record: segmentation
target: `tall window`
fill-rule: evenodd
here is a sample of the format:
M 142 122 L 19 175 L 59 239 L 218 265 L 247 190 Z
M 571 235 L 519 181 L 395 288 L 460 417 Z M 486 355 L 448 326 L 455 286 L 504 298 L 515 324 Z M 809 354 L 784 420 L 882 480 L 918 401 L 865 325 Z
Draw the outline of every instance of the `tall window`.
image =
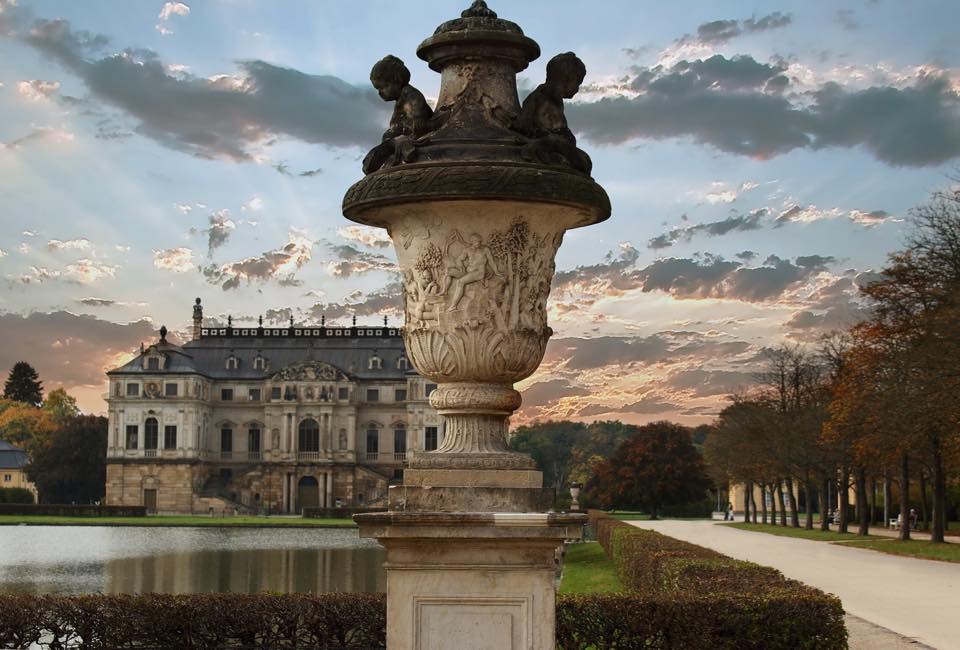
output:
M 438 447 L 438 427 L 425 427 L 425 451 L 435 451 Z
M 429 397 L 433 391 L 437 389 L 437 384 L 433 383 L 427 383 L 424 387 L 425 397 Z
M 221 452 L 232 452 L 233 442 L 233 432 L 231 427 L 223 427 L 221 430 Z
M 233 401 L 233 389 L 229 388 L 221 388 L 221 401 Z
M 394 450 L 395 454 L 405 454 L 407 450 L 407 433 L 403 424 L 397 424 L 394 430 Z
M 126 386 L 126 396 L 139 396 L 140 388 L 139 383 L 128 383 Z
M 263 370 L 265 366 L 265 361 L 263 357 L 258 355 L 254 360 L 254 369 Z
M 369 358 L 369 369 L 382 369 L 382 359 L 376 355 Z
M 372 427 L 366 431 L 366 451 L 368 455 L 372 454 L 376 455 L 379 451 L 379 430 Z
M 134 449 L 134 450 L 138 448 L 138 425 L 126 425 L 126 449 Z
M 160 359 L 156 357 L 149 357 L 147 360 L 147 370 L 160 370 Z
M 282 400 L 282 388 L 279 386 L 272 386 L 271 389 L 271 400 Z
M 400 370 L 407 370 L 409 366 L 408 359 L 404 356 L 400 356 L 397 362 L 397 368 Z
M 234 370 L 238 368 L 239 364 L 239 359 L 231 355 L 227 358 L 226 363 L 226 369 L 230 370 Z
M 259 452 L 261 449 L 261 431 L 259 427 L 252 427 L 248 429 L 248 451 L 255 452 Z
M 147 418 L 144 424 L 144 449 L 156 450 L 158 447 L 158 433 L 159 429 L 157 419 L 150 417 L 152 418 Z
M 249 401 L 261 401 L 261 388 L 249 388 L 248 393 Z
M 396 388 L 395 391 L 395 398 L 394 398 L 396 402 L 402 402 L 407 400 L 407 392 L 406 388 Z
M 170 397 L 176 397 L 178 394 L 178 383 L 165 383 L 165 396 Z
M 367 402 L 379 402 L 379 389 L 367 389 Z
M 338 387 L 338 400 L 345 401 L 349 399 L 349 387 Z
M 177 425 L 166 425 L 164 431 L 164 449 L 169 450 L 177 448 Z
M 298 433 L 299 451 L 310 452 L 319 452 L 319 425 L 316 420 L 308 418 L 302 421 L 299 426 Z

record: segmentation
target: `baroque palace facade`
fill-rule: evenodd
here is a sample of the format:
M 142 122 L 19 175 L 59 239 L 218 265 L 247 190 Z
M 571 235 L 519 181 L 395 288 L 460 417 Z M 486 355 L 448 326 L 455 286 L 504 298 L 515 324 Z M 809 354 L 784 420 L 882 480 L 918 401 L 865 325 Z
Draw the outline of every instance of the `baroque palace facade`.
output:
M 389 482 L 400 477 L 409 452 L 436 449 L 442 438 L 441 418 L 427 403 L 434 386 L 415 371 L 406 356 L 401 329 L 386 326 L 332 326 L 242 327 L 204 327 L 200 298 L 194 306 L 192 339 L 181 346 L 166 341 L 166 329 L 161 327 L 160 338 L 127 363 L 108 372 L 108 431 L 106 503 L 113 505 L 145 505 L 150 512 L 201 513 L 225 511 L 295 513 L 306 507 L 362 507 L 378 504 L 385 496 Z

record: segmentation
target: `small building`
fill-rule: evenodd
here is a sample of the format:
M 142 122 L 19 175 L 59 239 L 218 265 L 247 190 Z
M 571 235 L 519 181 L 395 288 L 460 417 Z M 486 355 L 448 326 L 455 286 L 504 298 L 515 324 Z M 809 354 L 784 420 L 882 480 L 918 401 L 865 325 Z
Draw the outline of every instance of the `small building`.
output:
M 37 490 L 35 484 L 28 480 L 25 471 L 25 467 L 28 462 L 28 455 L 25 451 L 5 441 L 0 440 L 0 488 L 23 488 L 31 491 L 35 502 L 37 498 Z
M 192 339 L 181 346 L 167 341 L 164 327 L 158 339 L 125 364 L 108 372 L 108 433 L 106 503 L 112 505 L 145 505 L 149 510 L 169 513 L 246 512 L 295 513 L 306 507 L 369 507 L 383 502 L 389 483 L 400 479 L 410 452 L 435 450 L 442 441 L 441 419 L 427 399 L 436 386 L 415 372 L 405 353 L 401 329 L 385 325 L 345 327 L 294 325 L 280 327 L 248 326 L 204 327 L 200 302 L 197 298 Z

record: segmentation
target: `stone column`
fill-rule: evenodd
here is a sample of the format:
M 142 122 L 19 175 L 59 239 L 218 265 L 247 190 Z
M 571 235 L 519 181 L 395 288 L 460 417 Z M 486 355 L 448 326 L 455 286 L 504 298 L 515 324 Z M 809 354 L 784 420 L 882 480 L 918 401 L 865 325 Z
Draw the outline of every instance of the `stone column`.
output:
M 573 98 L 586 73 L 582 62 L 572 53 L 559 54 L 548 63 L 549 78 L 520 105 L 515 76 L 540 55 L 539 46 L 514 23 L 501 19 L 479 0 L 459 17 L 441 24 L 416 52 L 441 78 L 436 108 L 430 107 L 420 92 L 408 85 L 409 71 L 397 57 L 387 56 L 374 66 L 370 78 L 384 100 L 398 102 L 384 139 L 364 159 L 365 178 L 349 188 L 342 205 L 345 216 L 362 224 L 386 228 L 395 246 L 403 284 L 406 350 L 417 371 L 439 386 L 428 398 L 445 420 L 445 434 L 436 452 L 415 452 L 400 486 L 390 486 L 389 512 L 355 516 L 362 536 L 375 538 L 387 548 L 388 602 L 387 643 L 391 649 L 494 648 L 545 650 L 554 648 L 554 555 L 564 540 L 579 537 L 584 514 L 545 514 L 553 499 L 531 457 L 507 449 L 508 418 L 522 403 L 514 384 L 532 375 L 542 360 L 551 331 L 547 323 L 546 304 L 555 269 L 554 259 L 566 230 L 608 219 L 611 206 L 604 190 L 590 177 L 591 159 L 579 149 L 564 116 L 563 98 Z

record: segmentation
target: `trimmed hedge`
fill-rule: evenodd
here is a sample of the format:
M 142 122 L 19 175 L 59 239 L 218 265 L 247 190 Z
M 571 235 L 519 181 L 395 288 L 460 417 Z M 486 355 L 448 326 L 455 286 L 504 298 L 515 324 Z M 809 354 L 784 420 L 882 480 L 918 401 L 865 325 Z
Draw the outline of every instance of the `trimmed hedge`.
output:
M 599 511 L 588 511 L 597 538 L 611 559 L 623 584 L 634 593 L 624 595 L 625 601 L 612 600 L 601 606 L 601 594 L 588 606 L 590 625 L 599 628 L 592 632 L 568 630 L 563 637 L 582 644 L 559 647 L 586 648 L 588 639 L 593 638 L 599 647 L 624 648 L 628 647 L 683 648 L 690 647 L 779 649 L 798 648 L 839 649 L 848 647 L 842 606 L 838 598 L 785 577 L 776 569 L 733 559 L 709 549 L 626 524 Z M 558 605 L 558 632 L 561 625 Z
M 306 507 L 302 509 L 302 518 L 350 518 L 355 514 L 373 512 L 383 512 L 387 510 L 386 508 L 345 507 L 338 508 Z
M 23 488 L 0 488 L 0 504 L 34 504 L 34 499 L 33 494 L 29 489 Z
M 385 594 L 355 593 L 293 594 L 247 594 L 211 593 L 186 595 L 168 594 L 57 596 L 20 596 L 0 595 L 0 647 L 11 648 L 47 647 L 96 649 L 117 648 L 176 648 L 186 650 L 216 648 L 385 648 L 386 607 Z

